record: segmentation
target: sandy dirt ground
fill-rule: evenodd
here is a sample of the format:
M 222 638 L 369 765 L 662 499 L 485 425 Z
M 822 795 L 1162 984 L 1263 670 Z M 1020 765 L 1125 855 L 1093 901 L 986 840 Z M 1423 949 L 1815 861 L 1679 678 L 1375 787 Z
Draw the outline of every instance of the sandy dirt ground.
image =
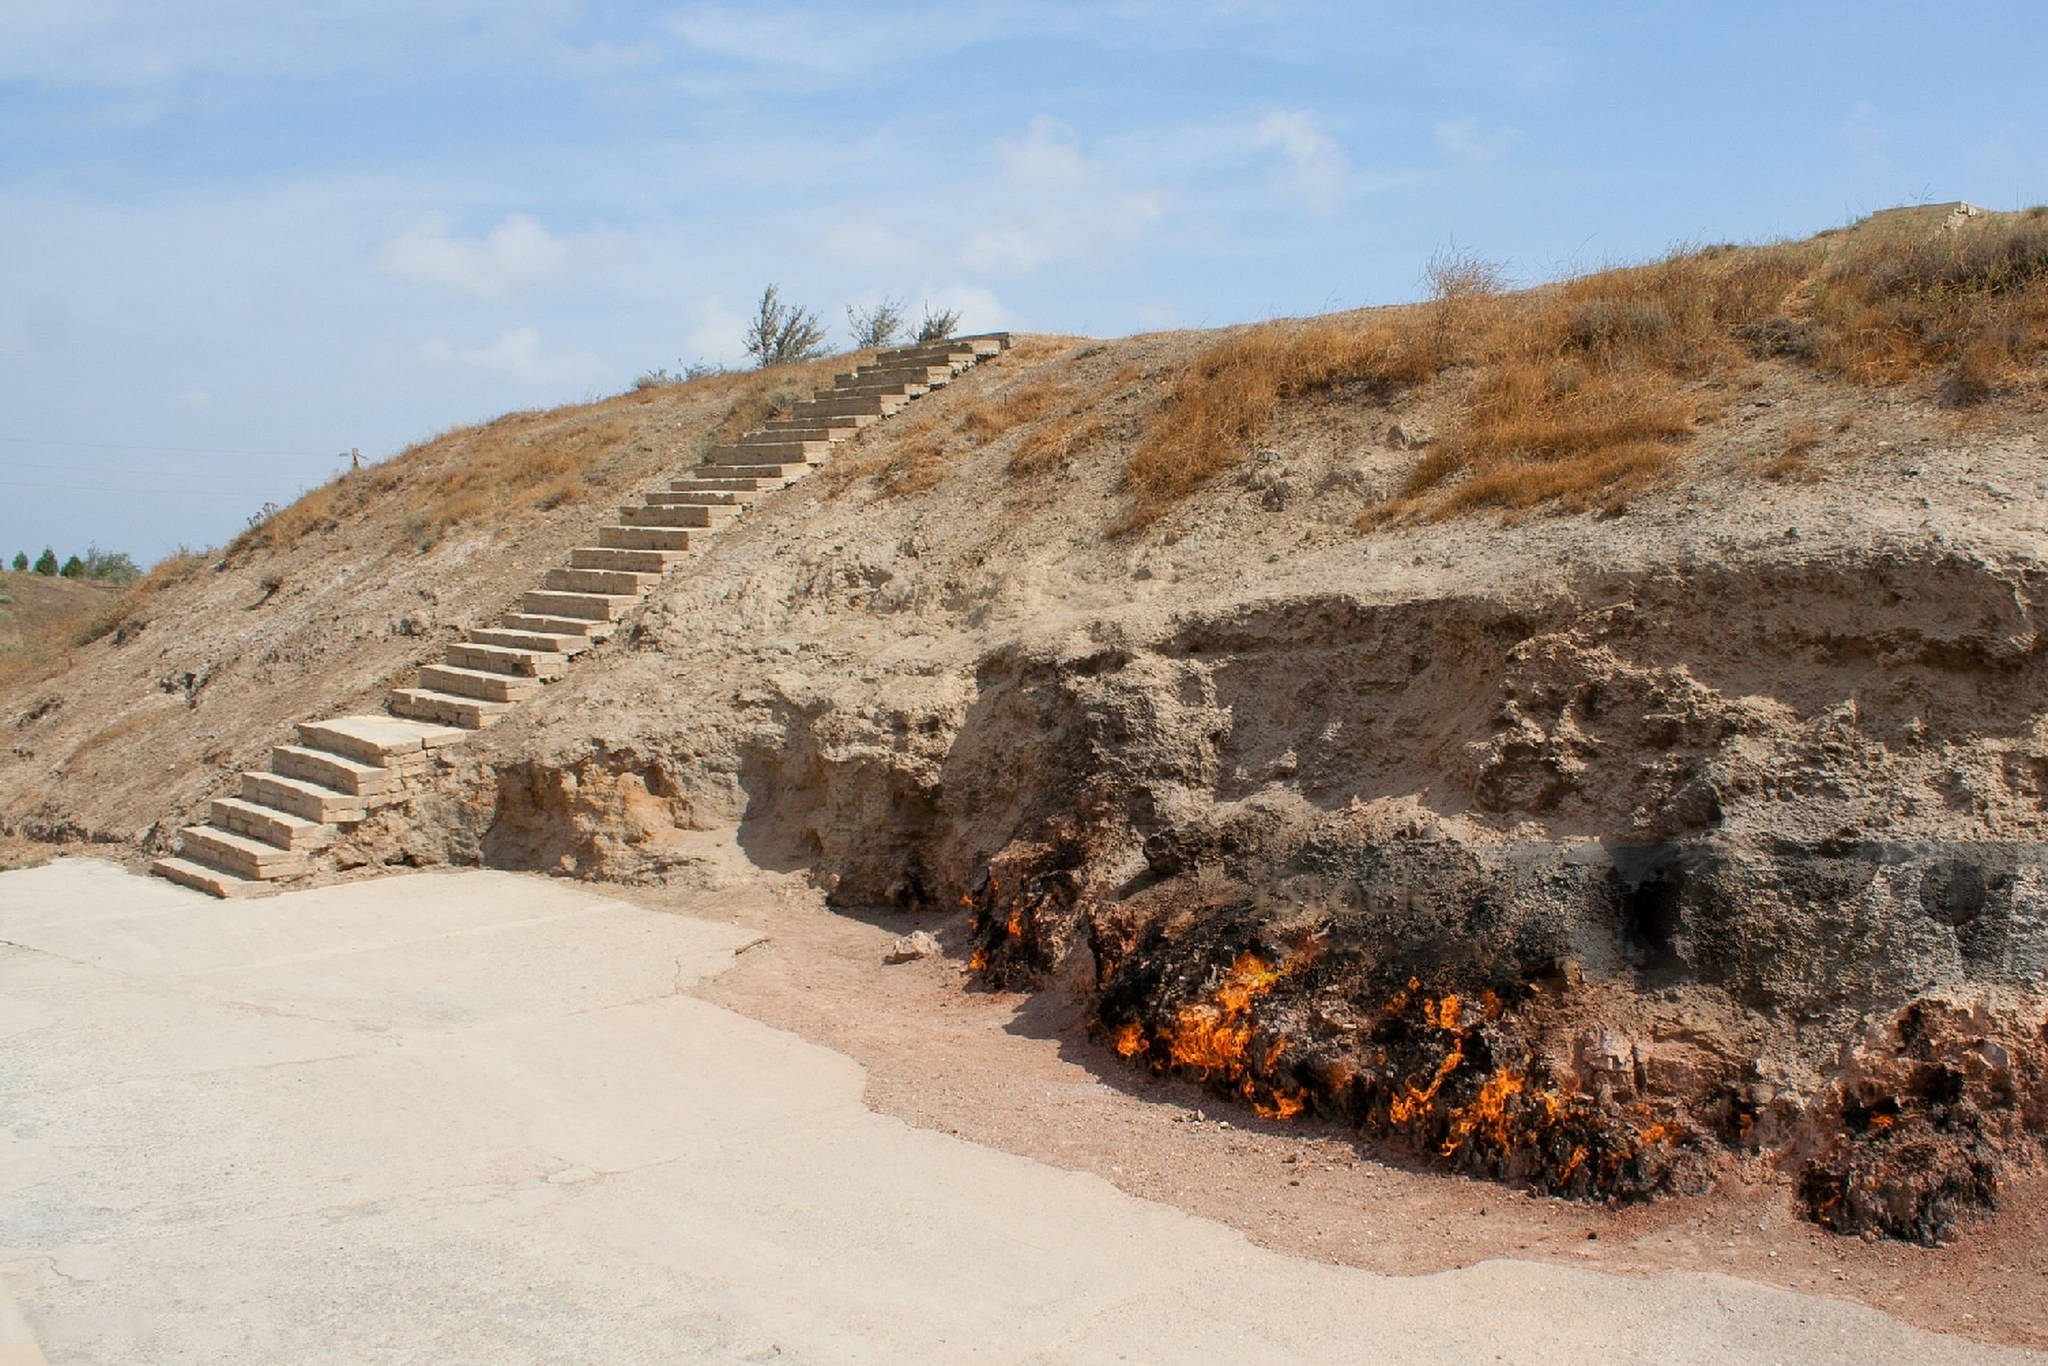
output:
M 1104 1178 L 1124 1191 L 1235 1227 L 1259 1244 L 1298 1256 L 1390 1274 L 1429 1273 L 1504 1257 L 1643 1275 L 1702 1271 L 1866 1304 L 1930 1330 L 2008 1346 L 2048 1347 L 2048 1181 L 2035 1179 L 2009 1189 L 2001 1212 L 1947 1248 L 1840 1238 L 1797 1216 L 1786 1183 L 1763 1173 L 1705 1196 L 1619 1210 L 1527 1196 L 1494 1184 L 1446 1177 L 1324 1124 L 1263 1121 L 1180 1080 L 1154 1078 L 1090 1040 L 1078 1012 L 1053 993 L 1031 996 L 984 992 L 965 969 L 961 922 L 941 934 L 953 954 L 894 966 L 882 961 L 897 936 L 934 925 L 929 917 L 879 915 L 867 922 L 830 911 L 804 877 L 758 872 L 705 836 L 703 854 L 726 868 L 735 885 L 699 895 L 616 889 L 640 903 L 729 919 L 758 938 L 729 971 L 696 988 L 704 997 L 847 1054 L 868 1070 L 867 1102 L 908 1122 Z
M 1072 1158 L 1045 1163 L 876 1112 L 861 1102 L 868 1075 L 845 1056 L 702 999 L 721 994 L 825 998 L 854 980 L 885 929 L 809 917 L 765 888 L 732 889 L 684 914 L 658 914 L 557 881 L 490 873 L 424 874 L 225 904 L 86 859 L 0 876 L 0 1285 L 22 1311 L 6 1345 L 17 1361 L 218 1363 L 784 1361 L 827 1362 L 1406 1361 L 1987 1362 L 2025 1357 L 1919 1331 L 1862 1306 L 1710 1276 L 1615 1277 L 1590 1266 L 1499 1259 L 1431 1277 L 1391 1277 L 1260 1247 L 1222 1224 L 1115 1190 Z M 1273 1186 L 1326 1198 L 1355 1166 L 1309 1141 L 1259 1155 L 1264 1137 L 1186 1121 L 1187 1108 L 1107 1089 L 1059 1058 L 1057 1041 L 1003 1032 L 1003 1002 L 961 997 L 941 964 L 888 977 L 882 1020 L 918 1024 L 906 1001 L 958 1012 L 922 1040 L 929 1101 L 972 1109 L 979 1063 L 1008 1040 L 1025 1050 L 998 1111 L 1016 1134 L 1065 1127 L 1087 1152 L 1124 1145 L 1127 1162 L 1168 1162 L 1184 1144 L 1183 1186 L 1228 1181 L 1253 1205 Z M 908 1097 L 883 1066 L 870 1093 L 895 1109 Z M 756 914 L 779 927 L 766 944 L 744 921 Z

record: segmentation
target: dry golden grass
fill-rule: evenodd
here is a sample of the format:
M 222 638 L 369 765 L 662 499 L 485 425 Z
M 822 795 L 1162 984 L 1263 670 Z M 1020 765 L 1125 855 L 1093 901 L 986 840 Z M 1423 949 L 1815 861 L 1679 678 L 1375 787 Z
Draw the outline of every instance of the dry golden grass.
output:
M 1798 244 L 1685 251 L 1653 264 L 1601 271 L 1523 293 L 1501 293 L 1483 264 L 1453 260 L 1432 268 L 1438 296 L 1426 304 L 1344 317 L 1245 328 L 1202 352 L 1181 372 L 1152 416 L 1123 473 L 1129 503 L 1110 528 L 1119 534 L 1143 528 L 1251 452 L 1287 402 L 1358 385 L 1379 398 L 1441 378 L 1461 385 L 1457 414 L 1397 495 L 1361 519 L 1362 528 L 1489 507 L 1513 511 L 1553 502 L 1569 507 L 1609 506 L 1674 469 L 1691 433 L 1722 410 L 1727 377 L 1772 356 L 1787 356 L 1850 382 L 1887 384 L 1936 375 L 1948 402 L 1976 403 L 2022 380 L 2048 351 L 2048 210 L 2029 210 L 1938 234 L 1860 228 Z
M 125 590 L 101 583 L 0 571 L 0 639 L 0 689 L 27 683 L 60 668 L 67 651 L 110 630 L 146 579 Z
M 730 396 L 724 417 L 697 438 L 703 447 L 730 440 L 789 408 L 844 362 L 844 357 L 758 372 L 713 375 L 676 384 L 650 386 L 594 403 L 546 411 L 513 413 L 489 422 L 446 432 L 366 469 L 348 473 L 308 493 L 237 538 L 227 549 L 230 559 L 252 549 L 286 546 L 309 534 L 331 530 L 377 506 L 400 511 L 406 533 L 419 551 L 430 549 L 452 528 L 471 523 L 508 520 L 523 512 L 541 512 L 580 501 L 608 484 L 608 475 L 642 433 L 647 410 L 654 405 Z
M 1075 455 L 1099 441 L 1104 430 L 1100 416 L 1090 413 L 1071 413 L 1056 420 L 1042 423 L 1029 429 L 1019 440 L 1006 465 L 1007 474 L 1016 479 L 1039 479 L 1065 469 Z
M 957 431 L 977 445 L 987 444 L 1026 424 L 1040 420 L 1062 404 L 1061 387 L 1046 378 L 1015 381 L 998 393 L 968 409 L 959 420 Z
M 1785 445 L 1779 454 L 1763 466 L 1760 472 L 1764 478 L 1780 481 L 1796 477 L 1812 478 L 1817 477 L 1807 469 L 1806 461 L 1822 444 L 1822 434 L 1812 427 L 1801 427 L 1787 434 Z

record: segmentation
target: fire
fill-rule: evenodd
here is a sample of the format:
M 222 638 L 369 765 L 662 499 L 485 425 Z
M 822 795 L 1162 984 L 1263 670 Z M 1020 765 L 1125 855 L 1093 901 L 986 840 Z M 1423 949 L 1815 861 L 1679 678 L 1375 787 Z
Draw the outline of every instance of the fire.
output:
M 1289 1119 L 1307 1109 L 1306 1096 L 1296 1088 L 1274 1085 L 1270 1078 L 1289 1045 L 1284 1038 L 1269 1038 L 1264 1047 L 1254 1052 L 1256 1002 L 1300 963 L 1282 967 L 1249 950 L 1239 955 L 1228 974 L 1208 999 L 1180 1006 L 1154 1039 L 1135 1021 L 1117 1027 L 1107 1041 L 1122 1057 L 1135 1057 L 1163 1045 L 1164 1066 L 1195 1073 L 1202 1081 L 1221 1084 L 1237 1092 L 1262 1118 Z
M 1439 1149 L 1440 1155 L 1450 1157 L 1476 1133 L 1490 1138 L 1504 1148 L 1512 1143 L 1510 1100 L 1528 1090 L 1526 1080 L 1517 1072 L 1503 1067 L 1488 1079 L 1475 1100 L 1451 1113 L 1449 1134 Z

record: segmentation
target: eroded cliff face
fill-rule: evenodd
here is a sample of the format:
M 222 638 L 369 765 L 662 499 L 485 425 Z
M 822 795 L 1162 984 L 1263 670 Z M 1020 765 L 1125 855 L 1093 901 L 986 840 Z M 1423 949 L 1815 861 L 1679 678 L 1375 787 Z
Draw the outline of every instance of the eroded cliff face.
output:
M 1271 1116 L 1321 1114 L 1446 1167 L 1583 1198 L 1626 1199 L 1701 1188 L 1738 1167 L 1775 1164 L 1815 1219 L 1837 1229 L 1940 1241 L 1994 1201 L 2002 1178 L 2037 1161 L 2043 1128 L 2048 906 L 2040 575 L 2030 563 L 1930 547 L 1590 574 L 1543 590 L 1370 600 L 1342 592 L 1276 595 L 1172 613 L 1070 616 L 1053 637 L 992 639 L 972 654 L 857 658 L 815 636 L 764 652 L 744 686 L 672 703 L 654 723 L 629 702 L 665 659 L 657 624 L 590 691 L 621 715 L 540 756 L 512 733 L 478 751 L 404 838 L 444 832 L 437 856 L 621 881 L 690 877 L 675 831 L 731 824 L 757 864 L 810 871 L 838 903 L 971 913 L 976 965 L 995 986 L 1076 992 L 1117 1055 L 1194 1078 Z

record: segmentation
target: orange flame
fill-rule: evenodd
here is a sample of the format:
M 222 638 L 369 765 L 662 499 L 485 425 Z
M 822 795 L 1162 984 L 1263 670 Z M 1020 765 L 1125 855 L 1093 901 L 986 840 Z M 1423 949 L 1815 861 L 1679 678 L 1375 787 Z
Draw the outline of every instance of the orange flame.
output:
M 1110 1042 L 1115 1051 L 1124 1058 L 1131 1058 L 1146 1050 L 1148 1043 L 1143 1026 L 1134 1021 L 1119 1027 Z
M 1298 964 L 1281 967 L 1250 951 L 1242 952 L 1210 998 L 1177 1008 L 1170 1023 L 1158 1032 L 1158 1042 L 1164 1045 L 1167 1065 L 1197 1073 L 1203 1081 L 1221 1081 L 1233 1087 L 1264 1118 L 1289 1119 L 1306 1109 L 1306 1096 L 1294 1089 L 1274 1086 L 1260 1078 L 1269 1075 L 1289 1046 L 1284 1038 L 1273 1039 L 1256 1058 L 1252 1055 L 1254 1004 Z M 1134 1057 L 1152 1047 L 1141 1024 L 1119 1026 L 1109 1043 L 1121 1056 Z

